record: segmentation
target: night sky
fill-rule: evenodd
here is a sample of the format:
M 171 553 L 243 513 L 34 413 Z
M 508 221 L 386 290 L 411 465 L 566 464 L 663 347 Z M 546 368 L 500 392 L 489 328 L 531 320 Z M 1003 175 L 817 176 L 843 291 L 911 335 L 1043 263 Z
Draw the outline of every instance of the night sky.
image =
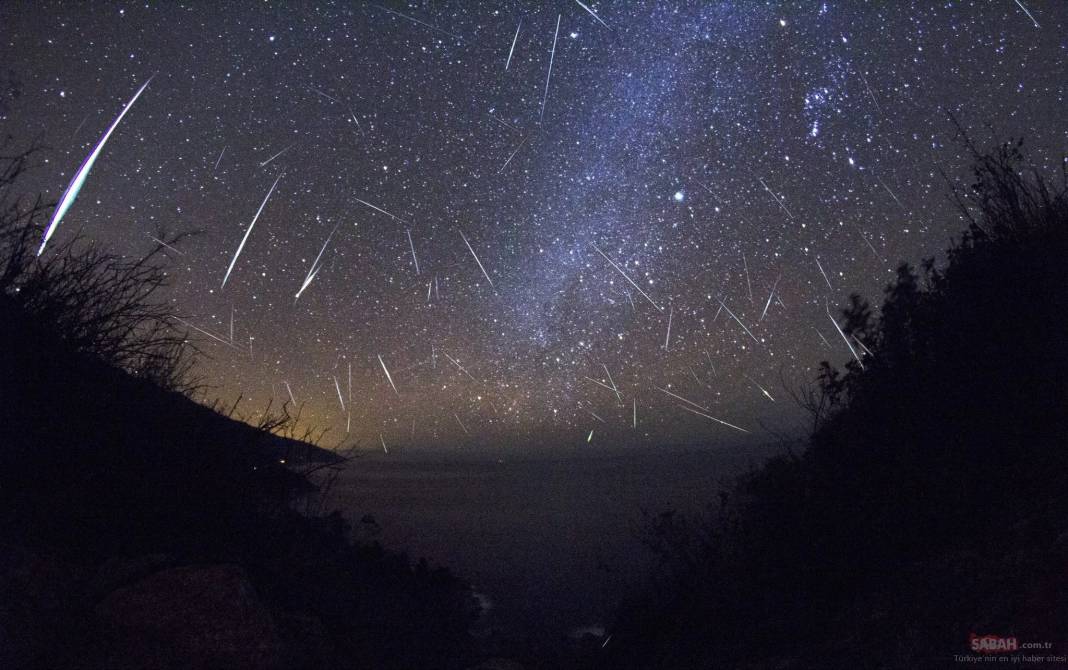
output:
M 2 126 L 21 143 L 38 138 L 48 147 L 24 187 L 56 200 L 138 88 L 151 81 L 110 137 L 50 244 L 79 233 L 121 256 L 142 256 L 165 234 L 200 231 L 167 254 L 175 308 L 194 329 L 209 400 L 243 398 L 239 410 L 252 418 L 272 398 L 305 404 L 303 423 L 331 429 L 326 442 L 357 441 L 368 448 L 618 444 L 765 442 L 777 431 L 798 430 L 800 415 L 780 382 L 812 379 L 821 359 L 843 364 L 854 355 L 831 319 L 855 291 L 877 298 L 899 260 L 935 255 L 964 227 L 949 203 L 943 174 L 966 180 L 968 160 L 946 115 L 951 110 L 981 143 L 1024 135 L 1035 163 L 1051 168 L 1068 149 L 1068 4 L 1057 0 L 953 2 L 596 2 L 384 2 L 380 5 L 346 2 L 325 5 L 5 3 L 0 7 L 0 66 L 22 84 Z M 224 285 L 242 238 L 277 180 Z

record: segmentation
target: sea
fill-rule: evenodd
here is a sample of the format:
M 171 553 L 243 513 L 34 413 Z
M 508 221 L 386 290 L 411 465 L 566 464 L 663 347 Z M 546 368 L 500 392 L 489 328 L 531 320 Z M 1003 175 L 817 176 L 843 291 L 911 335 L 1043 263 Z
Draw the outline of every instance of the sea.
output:
M 770 446 L 719 447 L 703 446 L 562 449 L 520 454 L 506 450 L 470 452 L 391 449 L 389 453 L 369 452 L 352 459 L 333 486 L 327 503 L 347 515 L 359 536 L 447 568 L 471 585 L 483 607 L 479 630 L 539 638 L 604 634 L 622 595 L 644 584 L 656 559 L 640 538 L 649 516 L 668 510 L 699 514 L 717 499 L 717 493 L 734 477 L 782 449 Z

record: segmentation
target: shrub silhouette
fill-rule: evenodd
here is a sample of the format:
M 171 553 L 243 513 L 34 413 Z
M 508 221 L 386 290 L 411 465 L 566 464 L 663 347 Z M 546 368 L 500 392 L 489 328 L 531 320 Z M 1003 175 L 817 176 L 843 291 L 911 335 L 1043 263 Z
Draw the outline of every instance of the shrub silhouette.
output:
M 947 252 L 943 267 L 927 259 L 919 272 L 902 263 L 877 315 L 866 301 L 854 295 L 844 313 L 844 331 L 871 351 L 841 370 L 824 362 L 815 388 L 802 389 L 795 396 L 812 412 L 814 428 L 805 451 L 778 456 L 721 494 L 721 505 L 702 521 L 664 514 L 649 527 L 651 542 L 666 564 L 647 594 L 633 597 L 621 608 L 607 667 L 708 667 L 708 663 L 783 662 L 790 667 L 939 667 L 966 652 L 969 632 L 1002 634 L 1063 645 L 1068 614 L 1068 489 L 1068 358 L 1063 351 L 1063 334 L 1068 331 L 1068 179 L 1063 171 L 1055 183 L 1025 165 L 1020 142 L 1008 143 L 982 154 L 965 138 L 975 162 L 972 188 L 952 193 L 969 227 Z
M 349 540 L 349 528 L 339 514 L 298 514 L 297 507 L 315 494 L 315 487 L 293 464 L 311 469 L 341 462 L 342 458 L 293 439 L 297 418 L 287 404 L 251 426 L 196 402 L 188 396 L 200 387 L 192 373 L 197 353 L 168 303 L 158 297 L 168 275 L 159 250 L 132 261 L 104 253 L 82 238 L 50 247 L 39 260 L 34 253 L 47 203 L 18 196 L 14 188 L 32 159 L 33 151 L 0 155 L 0 543 L 49 553 L 70 566 L 69 574 L 91 574 L 110 559 L 165 554 L 169 565 L 232 563 L 241 566 L 282 623 L 311 617 L 325 629 L 331 654 L 307 655 L 301 638 L 289 647 L 286 666 L 454 667 L 463 664 L 475 605 L 467 588 L 444 570 L 411 564 L 406 556 Z M 72 579 L 76 592 L 48 625 L 64 627 L 64 636 L 19 648 L 14 656 L 31 667 L 99 666 L 118 652 L 105 646 L 91 624 L 91 608 L 98 597 L 85 580 Z M 14 639 L 36 639 L 23 619 L 0 606 L 0 628 Z M 0 561 L 0 597 L 11 596 Z M 160 237 L 173 246 L 180 237 Z M 0 644 L 0 663 L 8 658 Z

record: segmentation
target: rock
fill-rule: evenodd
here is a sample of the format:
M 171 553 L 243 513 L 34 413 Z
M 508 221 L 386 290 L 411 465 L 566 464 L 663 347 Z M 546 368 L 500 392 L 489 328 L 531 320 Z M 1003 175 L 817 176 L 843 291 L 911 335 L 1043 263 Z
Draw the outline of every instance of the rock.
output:
M 306 614 L 279 612 L 277 616 L 278 625 L 285 649 L 285 666 L 292 668 L 326 668 L 343 667 L 335 647 L 326 629 L 319 618 Z
M 85 577 L 83 569 L 50 554 L 12 545 L 0 545 L 0 667 L 13 668 L 37 665 L 45 667 L 49 664 L 47 655 L 55 641 L 61 639 L 69 641 L 76 636 L 71 629 L 70 613 L 75 606 L 76 596 Z
M 96 602 L 117 589 L 173 565 L 174 561 L 171 557 L 165 554 L 149 554 L 132 557 L 126 557 L 122 556 L 109 558 L 100 566 L 88 586 L 88 594 Z
M 268 610 L 257 597 L 243 570 L 231 565 L 178 567 L 158 572 L 112 592 L 95 607 L 94 613 L 104 639 L 108 667 L 123 668 L 169 669 L 248 668 L 265 669 L 281 667 L 282 649 L 276 626 Z
M 525 666 L 515 661 L 502 658 L 491 658 L 486 660 L 469 670 L 524 670 Z

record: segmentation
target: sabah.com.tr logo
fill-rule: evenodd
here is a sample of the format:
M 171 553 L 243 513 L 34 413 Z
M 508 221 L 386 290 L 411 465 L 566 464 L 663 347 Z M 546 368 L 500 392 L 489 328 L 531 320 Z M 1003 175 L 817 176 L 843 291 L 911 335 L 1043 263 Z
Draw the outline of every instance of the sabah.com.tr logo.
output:
M 978 635 L 974 633 L 969 633 L 969 651 L 980 653 L 988 654 L 1014 652 L 1020 649 L 1019 641 L 1015 636 L 983 635 Z

